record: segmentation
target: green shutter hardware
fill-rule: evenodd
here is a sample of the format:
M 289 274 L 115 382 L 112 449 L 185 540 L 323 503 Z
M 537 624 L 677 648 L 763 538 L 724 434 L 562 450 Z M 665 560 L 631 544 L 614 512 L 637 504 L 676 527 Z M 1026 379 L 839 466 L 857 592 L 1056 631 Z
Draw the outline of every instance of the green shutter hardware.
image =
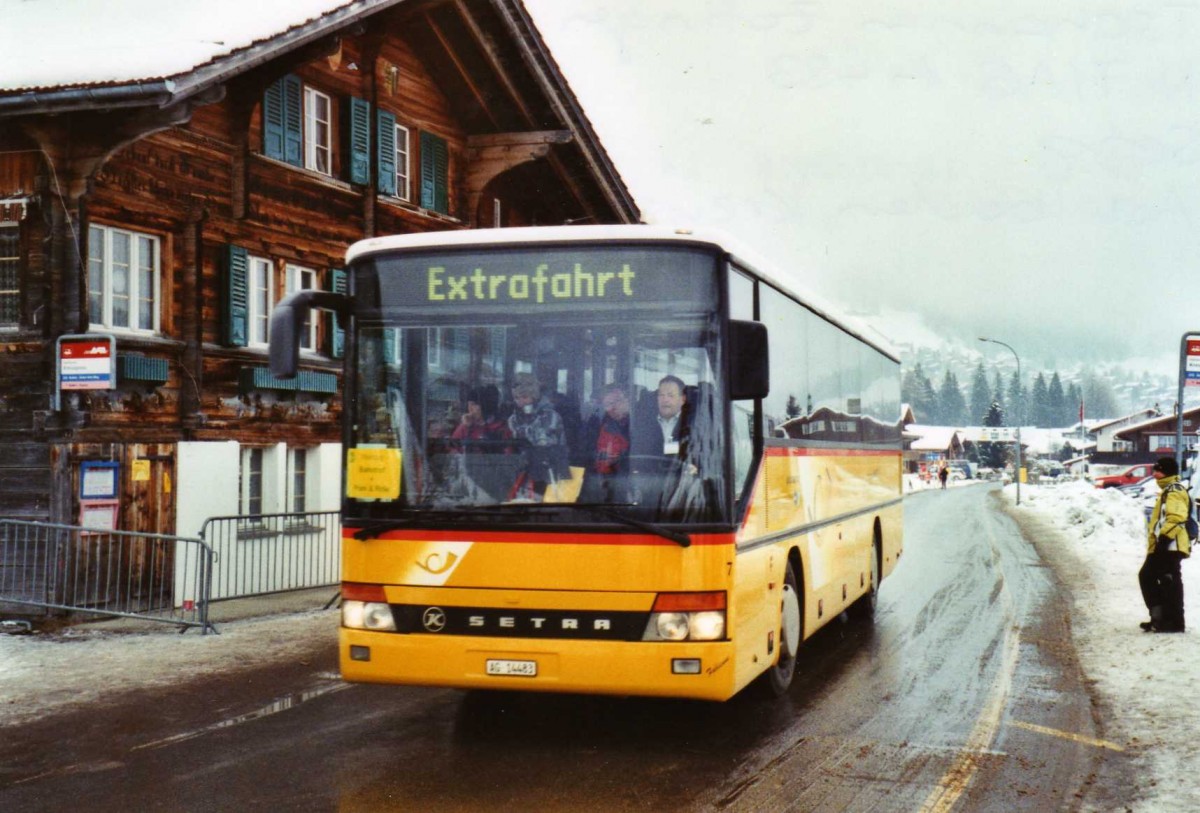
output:
M 303 117 L 302 84 L 298 77 L 288 74 L 271 85 L 264 93 L 263 106 L 263 151 L 267 157 L 283 161 L 296 166 L 303 166 L 302 137 Z
M 243 395 L 255 390 L 268 390 L 325 394 L 337 394 L 337 375 L 306 370 L 301 370 L 294 379 L 279 379 L 272 375 L 269 367 L 242 367 L 239 371 L 239 390 Z
M 395 132 L 396 120 L 394 114 L 380 109 L 377 113 L 378 137 L 378 174 L 377 185 L 379 193 L 393 196 L 397 194 L 395 155 Z
M 156 383 L 164 383 L 168 380 L 169 364 L 167 360 L 162 358 L 151 358 L 140 355 L 117 353 L 117 372 L 119 381 L 140 381 Z
M 448 149 L 446 140 L 423 131 L 420 140 L 421 146 L 421 206 L 426 209 L 448 215 Z
M 328 334 L 330 338 L 330 355 L 334 358 L 342 358 L 344 354 L 345 332 L 336 313 L 331 311 L 327 314 L 329 329 Z M 344 295 L 347 291 L 347 275 L 344 269 L 330 269 L 331 283 L 330 288 L 332 292 Z
M 248 339 L 248 254 L 246 249 L 235 245 L 227 245 L 224 282 L 222 293 L 222 340 L 225 345 L 243 347 L 247 345 Z
M 348 141 L 349 163 L 349 179 L 351 183 L 365 185 L 369 183 L 370 161 L 370 126 L 371 122 L 369 101 L 355 97 L 350 97 L 348 106 L 349 136 Z

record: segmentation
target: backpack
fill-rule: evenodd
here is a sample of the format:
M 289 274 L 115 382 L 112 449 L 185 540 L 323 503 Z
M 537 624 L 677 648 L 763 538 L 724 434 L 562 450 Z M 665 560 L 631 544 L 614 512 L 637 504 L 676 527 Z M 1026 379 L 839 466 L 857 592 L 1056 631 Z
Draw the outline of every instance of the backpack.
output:
M 1189 542 L 1189 546 L 1194 546 L 1200 536 L 1200 523 L 1197 522 L 1195 502 L 1187 488 L 1180 483 L 1176 483 L 1168 487 L 1167 491 L 1174 490 L 1182 491 L 1187 499 L 1188 505 L 1188 514 L 1184 524 L 1185 531 Z

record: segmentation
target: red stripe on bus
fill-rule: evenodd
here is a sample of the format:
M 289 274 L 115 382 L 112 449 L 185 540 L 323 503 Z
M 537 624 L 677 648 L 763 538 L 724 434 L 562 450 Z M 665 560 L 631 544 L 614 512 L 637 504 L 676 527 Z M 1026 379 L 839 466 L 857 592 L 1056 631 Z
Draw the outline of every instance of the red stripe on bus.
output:
M 677 542 L 649 534 L 587 534 L 579 533 L 522 531 L 518 532 L 452 531 L 397 529 L 380 533 L 372 539 L 392 539 L 421 542 L 432 541 L 520 544 L 564 544 L 632 546 L 656 546 L 679 547 Z M 709 534 L 689 534 L 692 546 L 733 545 L 734 533 Z M 354 527 L 343 527 L 343 539 L 351 540 L 359 529 Z
M 767 457 L 797 457 L 808 456 L 831 457 L 860 456 L 891 456 L 900 457 L 902 451 L 898 449 L 861 449 L 794 447 L 780 447 L 768 446 L 764 448 Z

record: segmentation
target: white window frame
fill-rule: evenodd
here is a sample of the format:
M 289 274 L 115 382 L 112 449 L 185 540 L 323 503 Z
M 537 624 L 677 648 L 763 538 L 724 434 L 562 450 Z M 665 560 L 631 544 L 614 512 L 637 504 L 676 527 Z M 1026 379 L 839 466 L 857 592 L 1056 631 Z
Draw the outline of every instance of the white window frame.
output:
M 309 454 L 309 449 L 302 447 L 288 448 L 288 460 L 287 483 L 288 491 L 286 503 L 290 512 L 297 513 L 304 513 L 308 511 L 310 483 L 309 470 L 314 456 Z
M 267 346 L 269 337 L 269 322 L 275 303 L 276 272 L 274 263 L 266 258 L 251 255 L 248 259 L 248 322 L 249 326 L 248 345 L 258 347 Z
M 286 268 L 286 293 L 290 294 L 302 290 L 319 290 L 317 283 L 317 273 L 314 269 L 288 264 Z M 306 351 L 315 352 L 317 348 L 317 319 L 313 318 L 313 314 L 311 310 L 306 317 L 300 333 L 300 349 Z
M 115 331 L 146 335 L 157 334 L 161 326 L 161 241 L 157 236 L 99 224 L 90 224 L 89 229 L 88 283 L 89 287 L 89 317 L 94 327 L 102 327 Z M 118 292 L 114 291 L 113 270 L 113 245 L 116 238 L 128 239 L 130 247 L 129 262 L 126 277 L 128 290 L 124 292 L 129 301 L 129 324 L 115 324 L 113 313 L 113 302 Z M 143 289 L 142 271 L 147 270 L 140 262 L 143 241 L 151 248 L 153 256 L 149 268 L 151 290 L 148 295 Z M 147 328 L 140 325 L 140 304 L 149 301 L 151 325 Z M 98 283 L 98 292 L 93 286 Z M 98 274 L 95 266 L 99 262 Z
M 329 176 L 333 175 L 332 156 L 332 100 L 330 96 L 314 88 L 305 86 L 304 91 L 304 118 L 305 168 Z M 324 116 L 320 115 L 323 106 Z
M 265 500 L 265 472 L 266 450 L 260 447 L 242 447 L 241 452 L 241 458 L 239 470 L 239 517 L 261 516 L 264 512 Z M 251 502 L 256 496 L 258 503 L 258 513 L 250 513 Z M 257 478 L 257 496 L 254 487 L 255 475 Z M 254 469 L 257 460 L 257 471 Z
M 394 158 L 396 175 L 396 197 L 411 202 L 411 132 L 409 128 L 400 124 L 395 124 L 395 154 Z
M 12 255 L 0 255 L 0 265 L 8 264 L 12 272 L 12 288 L 0 288 L 0 296 L 14 298 L 16 305 L 16 318 L 9 322 L 0 322 L 0 331 L 17 329 L 20 325 L 20 309 L 21 289 L 20 266 L 20 223 L 13 221 L 0 221 L 0 231 L 11 231 L 14 237 L 13 244 L 14 248 Z

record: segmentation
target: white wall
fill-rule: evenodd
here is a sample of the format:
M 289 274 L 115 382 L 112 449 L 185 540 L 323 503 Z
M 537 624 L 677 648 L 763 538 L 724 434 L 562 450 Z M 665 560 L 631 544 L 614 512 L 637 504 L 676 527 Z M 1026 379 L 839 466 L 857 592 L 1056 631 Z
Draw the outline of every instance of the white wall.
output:
M 210 517 L 237 515 L 239 506 L 239 486 L 240 448 L 236 441 L 218 441 L 214 442 L 181 442 L 177 444 L 176 473 L 176 535 L 194 537 L 198 536 L 205 520 Z

